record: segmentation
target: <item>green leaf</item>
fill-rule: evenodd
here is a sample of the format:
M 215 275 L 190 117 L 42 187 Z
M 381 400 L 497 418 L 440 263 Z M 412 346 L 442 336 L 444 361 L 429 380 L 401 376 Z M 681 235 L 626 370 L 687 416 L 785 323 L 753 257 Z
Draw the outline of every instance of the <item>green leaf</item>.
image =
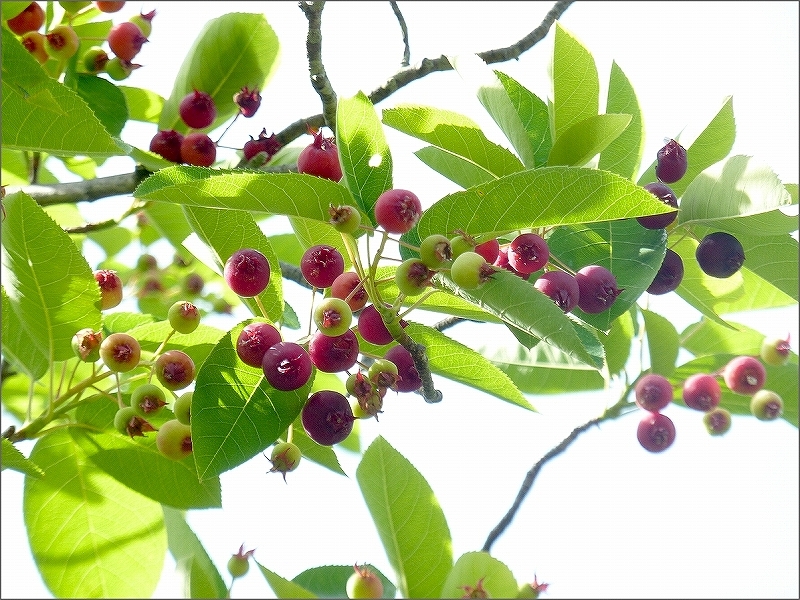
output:
M 635 92 L 630 82 L 616 62 L 612 62 L 606 108 L 606 113 L 628 114 L 632 116 L 631 122 L 619 136 L 614 140 L 601 152 L 598 165 L 599 169 L 613 172 L 630 179 L 634 178 L 640 168 L 644 145 L 644 130 L 641 111 Z
M 85 75 L 79 74 L 76 78 L 77 84 L 76 93 L 86 101 L 88 105 L 109 133 L 114 136 L 119 136 L 129 117 L 125 97 L 118 87 L 106 79 L 92 75 Z
M 19 451 L 9 439 L 3 437 L 2 442 L 2 470 L 11 469 L 19 472 L 34 478 L 40 478 L 44 476 L 44 472 L 38 465 L 27 458 Z
M 217 115 L 211 126 L 202 131 L 208 131 L 219 126 L 237 113 L 240 108 L 230 99 L 244 87 L 264 89 L 276 69 L 279 52 L 279 40 L 263 14 L 229 13 L 208 22 L 195 40 L 179 70 L 170 96 L 164 103 L 158 125 L 158 130 L 171 129 L 184 133 L 190 129 L 179 117 L 179 104 L 186 95 L 196 90 L 208 93 L 214 101 L 217 109 Z
M 765 389 L 772 390 L 782 398 L 784 405 L 782 418 L 794 426 L 798 427 L 798 391 L 799 387 L 798 374 L 798 365 L 795 354 L 789 363 L 782 366 L 765 365 L 766 372 Z M 716 354 L 703 356 L 687 362 L 677 367 L 672 376 L 668 377 L 677 393 L 673 401 L 679 404 L 684 405 L 680 398 L 680 390 L 685 380 L 696 373 L 713 373 L 718 372 L 732 359 L 742 355 L 737 352 L 732 354 Z M 725 384 L 721 383 L 721 397 L 720 406 L 733 414 L 751 416 L 750 407 L 751 396 L 737 394 L 729 390 Z
M 747 326 L 740 323 L 729 321 L 725 327 L 707 318 L 703 318 L 698 322 L 687 327 L 681 334 L 681 346 L 696 356 L 701 356 L 713 354 L 728 354 L 759 355 L 765 335 Z M 791 356 L 796 363 L 797 352 L 790 352 Z
M 312 598 L 318 598 L 315 594 L 302 586 L 292 581 L 286 579 L 269 570 L 256 561 L 254 561 L 261 571 L 277 598 L 282 599 L 287 598 L 291 599 Z
M 292 426 L 293 430 L 292 442 L 297 445 L 301 452 L 303 460 L 308 460 L 326 468 L 340 475 L 346 475 L 339 462 L 337 455 L 332 447 L 320 445 L 309 437 L 306 433 L 299 419 L 296 419 Z M 346 396 L 346 392 L 339 392 Z M 348 438 L 352 435 L 352 431 Z
M 372 104 L 362 91 L 351 98 L 339 99 L 337 107 L 336 122 L 336 141 L 343 173 L 343 181 L 349 190 L 356 204 L 352 204 L 371 216 L 376 202 L 381 193 L 392 188 L 392 159 L 389 147 L 385 139 L 381 123 Z
M 459 228 L 472 236 L 521 229 L 580 223 L 602 222 L 673 211 L 644 189 L 616 174 L 589 168 L 557 166 L 519 172 L 479 186 L 449 194 L 435 203 L 424 212 L 417 226 L 418 234 L 422 239 L 433 233 L 448 234 Z
M 58 597 L 150 597 L 158 584 L 167 547 L 167 539 L 161 506 L 156 502 L 140 495 L 96 467 L 67 430 L 53 432 L 37 441 L 29 457 L 45 471 L 46 476 L 38 480 L 26 476 L 23 500 L 24 517 L 32 553 L 44 581 L 51 593 Z
M 123 94 L 128 108 L 129 118 L 132 120 L 157 124 L 165 101 L 163 97 L 154 92 L 145 89 L 119 85 L 118 88 Z
M 108 257 L 114 257 L 133 241 L 133 233 L 129 229 L 122 227 L 116 227 L 114 228 L 102 229 L 89 232 L 87 237 L 101 247 Z
M 547 104 L 534 94 L 511 77 L 495 69 L 494 72 L 503 86 L 527 133 L 529 141 L 534 153 L 534 164 L 529 166 L 536 167 L 546 166 L 553 139 L 550 129 L 550 123 L 549 112 Z
M 409 322 L 404 331 L 417 343 L 426 347 L 430 368 L 432 372 L 486 393 L 526 409 L 535 410 L 507 375 L 480 353 L 450 338 L 444 334 L 430 327 L 421 324 Z
M 478 99 L 515 149 L 525 167 L 530 169 L 536 167 L 536 157 L 535 150 L 526 127 L 516 105 L 510 100 L 508 92 L 494 71 L 488 67 L 482 59 L 474 54 L 468 54 L 455 57 L 449 57 L 449 61 L 462 78 L 474 91 Z
M 726 325 L 720 314 L 757 309 L 763 309 L 794 304 L 796 300 L 750 270 L 747 266 L 743 266 L 738 272 L 727 278 L 716 278 L 705 274 L 700 268 L 695 257 L 698 242 L 691 238 L 685 237 L 670 245 L 672 249 L 681 256 L 684 267 L 684 275 L 680 285 L 674 292 L 703 314 L 720 324 Z M 752 238 L 743 238 L 746 260 L 745 265 L 749 259 L 748 252 Z M 793 273 L 783 273 L 781 277 L 792 277 Z M 788 242 L 785 249 L 789 251 Z M 767 242 L 772 238 L 766 238 Z
M 589 51 L 570 33 L 560 23 L 556 23 L 552 69 L 554 138 L 556 142 L 573 125 L 598 114 L 599 108 L 599 79 L 594 59 Z
M 401 595 L 408 598 L 430 598 L 438 596 L 442 583 L 452 567 L 452 550 L 450 534 L 444 514 L 427 482 L 411 463 L 379 435 L 366 450 L 356 472 L 357 480 L 390 562 L 395 571 Z
M 22 1 L 4 1 L 2 4 L 2 20 L 6 21 L 13 18 L 21 13 L 30 3 L 26 0 Z
M 480 587 L 484 590 L 489 598 L 516 598 L 519 588 L 511 570 L 503 563 L 486 552 L 467 552 L 459 557 L 447 577 L 441 591 L 440 598 L 463 598 L 470 590 L 465 588 L 477 588 L 480 581 Z
M 677 197 L 681 198 L 696 176 L 712 165 L 724 159 L 730 152 L 733 146 L 736 132 L 732 101 L 732 97 L 728 96 L 719 111 L 708 125 L 692 143 L 686 149 L 688 165 L 686 173 L 680 180 L 669 185 Z M 648 169 L 639 177 L 638 184 L 643 185 L 657 181 L 655 174 L 655 159 Z
M 179 568 L 183 568 L 190 578 L 188 587 L 190 592 L 186 597 L 197 598 L 227 598 L 228 590 L 220 574 L 197 536 L 189 526 L 182 511 L 164 505 L 163 510 L 169 549 Z
M 547 240 L 551 254 L 569 269 L 575 272 L 588 265 L 600 265 L 610 270 L 615 276 L 618 288 L 623 290 L 608 310 L 597 314 L 588 314 L 575 307 L 573 314 L 600 330 L 607 331 L 613 320 L 628 310 L 651 284 L 662 263 L 666 250 L 666 235 L 664 230 L 651 230 L 643 228 L 634 218 L 617 221 L 562 227 L 555 230 Z
M 48 364 L 74 357 L 71 341 L 75 333 L 82 328 L 91 327 L 97 330 L 100 326 L 99 289 L 88 264 L 69 237 L 41 208 L 31 197 L 21 191 L 7 196 L 4 202 L 7 217 L 2 221 L 2 278 L 10 307 L 23 327 L 28 342 L 36 347 L 39 355 L 46 357 Z
M 45 349 L 30 343 L 29 335 L 24 320 L 20 318 L 14 310 L 4 287 L 0 287 L 2 294 L 2 349 L 3 357 L 11 362 L 15 368 L 27 374 L 30 379 L 35 380 L 40 378 L 47 372 L 49 363 L 49 356 Z
M 394 108 L 384 109 L 382 114 L 383 124 L 429 143 L 442 151 L 439 158 L 443 161 L 445 155 L 450 157 L 450 162 L 455 166 L 459 157 L 462 164 L 459 169 L 470 173 L 469 178 L 480 178 L 480 182 L 486 181 L 523 170 L 524 166 L 516 156 L 508 150 L 487 139 L 477 124 L 467 117 L 451 111 L 424 106 L 410 105 L 401 105 Z M 430 158 L 431 153 L 430 149 L 422 155 Z
M 130 330 L 138 326 L 156 322 L 156 318 L 148 314 L 137 313 L 120 311 L 106 314 L 103 317 L 103 326 L 105 335 L 116 332 L 121 332 L 126 333 Z
M 201 480 L 216 476 L 245 462 L 271 445 L 292 423 L 299 414 L 308 397 L 311 381 L 297 390 L 289 392 L 277 391 L 268 384 L 261 370 L 248 366 L 241 362 L 236 352 L 236 340 L 247 321 L 239 324 L 222 337 L 198 371 L 192 403 L 192 424 L 193 454 Z
M 200 323 L 194 332 L 187 334 L 175 333 L 163 347 L 161 351 L 178 350 L 186 353 L 198 367 L 204 362 L 215 346 L 226 333 L 218 328 Z M 155 352 L 173 330 L 168 321 L 159 321 L 152 323 L 147 323 L 129 328 L 127 332 L 138 340 L 143 351 Z
M 602 367 L 603 361 L 602 345 L 587 331 L 584 336 L 579 332 L 583 329 L 560 309 L 546 296 L 534 288 L 532 284 L 503 269 L 499 269 L 493 276 L 491 281 L 474 290 L 464 290 L 455 285 L 450 279 L 442 274 L 436 276 L 433 284 L 477 305 L 484 310 L 493 314 L 509 325 L 541 340 L 556 347 L 575 359 L 598 369 Z
M 632 116 L 625 114 L 604 114 L 593 116 L 574 124 L 564 131 L 553 146 L 548 159 L 548 166 L 564 165 L 571 166 L 582 166 L 589 162 L 594 156 L 603 150 L 623 132 L 632 120 Z
M 162 237 L 168 240 L 177 251 L 183 250 L 183 242 L 193 232 L 180 206 L 163 203 L 154 203 L 149 205 L 143 210 L 148 220 L 148 224 L 160 233 Z
M 650 372 L 668 377 L 674 371 L 677 361 L 680 342 L 677 331 L 670 320 L 659 314 L 645 309 L 641 310 L 644 320 L 650 360 Z
M 278 256 L 272 248 L 269 239 L 260 228 L 251 214 L 242 210 L 234 210 L 222 211 L 199 207 L 183 207 L 189 222 L 201 241 L 209 247 L 216 263 L 214 267 L 221 273 L 227 260 L 236 252 L 246 247 L 260 251 L 267 259 L 270 266 L 270 277 L 269 284 L 257 298 L 241 298 L 242 302 L 248 306 L 253 314 L 261 314 L 260 301 L 266 311 L 266 316 L 275 323 L 281 322 L 284 309 L 283 284 Z
M 490 181 L 495 178 L 491 173 L 469 161 L 457 155 L 433 146 L 427 146 L 414 153 L 421 161 L 432 169 L 463 188 L 467 188 Z
M 85 155 L 95 157 L 102 157 L 127 154 L 130 147 L 114 139 L 82 98 L 72 90 L 50 77 L 8 29 L 2 28 L 2 148 L 27 150 L 63 156 Z
M 354 565 L 325 565 L 327 566 L 314 567 L 306 570 L 297 575 L 292 581 L 322 598 L 348 598 L 346 591 L 347 580 L 354 572 Z M 396 598 L 396 588 L 374 565 L 366 564 L 358 564 L 359 568 L 365 567 L 374 572 L 383 584 L 383 592 L 380 598 Z

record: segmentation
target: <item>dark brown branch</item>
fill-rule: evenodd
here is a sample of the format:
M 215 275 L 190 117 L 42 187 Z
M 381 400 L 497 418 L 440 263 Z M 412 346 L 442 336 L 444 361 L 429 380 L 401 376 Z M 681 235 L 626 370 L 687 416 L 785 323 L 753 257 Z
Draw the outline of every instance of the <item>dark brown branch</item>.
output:
M 325 124 L 335 133 L 337 98 L 336 94 L 331 85 L 326 72 L 322 58 L 321 14 L 325 4 L 324 0 L 311 2 L 302 1 L 298 4 L 308 20 L 307 50 L 311 83 L 322 101 Z
M 401 28 L 402 38 L 404 45 L 404 51 L 403 58 L 401 62 L 401 67 L 408 67 L 410 64 L 410 51 L 407 26 L 403 16 L 396 1 L 390 0 L 390 4 Z
M 535 479 L 543 466 L 554 457 L 564 452 L 571 443 L 575 441 L 580 434 L 607 418 L 605 415 L 589 421 L 577 427 L 563 440 L 556 446 L 546 453 L 527 473 L 512 506 L 494 529 L 489 534 L 483 546 L 482 551 L 489 552 L 493 544 L 511 523 L 523 501 L 531 489 Z

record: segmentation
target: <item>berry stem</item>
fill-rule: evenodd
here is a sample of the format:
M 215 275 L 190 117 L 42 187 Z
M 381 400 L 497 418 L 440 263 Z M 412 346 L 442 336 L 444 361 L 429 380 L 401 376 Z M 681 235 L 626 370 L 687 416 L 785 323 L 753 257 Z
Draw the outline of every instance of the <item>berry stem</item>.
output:
M 119 373 L 115 371 L 114 374 L 116 382 L 116 387 L 117 399 L 119 408 L 126 408 L 122 398 L 120 383 Z
M 267 316 L 267 312 L 260 297 L 259 296 L 255 296 L 255 301 L 261 312 L 261 316 L 265 318 L 269 318 Z
M 241 113 L 242 112 L 237 112 L 237 113 L 233 119 L 221 134 L 215 143 L 215 145 L 219 146 L 220 141 L 236 121 Z

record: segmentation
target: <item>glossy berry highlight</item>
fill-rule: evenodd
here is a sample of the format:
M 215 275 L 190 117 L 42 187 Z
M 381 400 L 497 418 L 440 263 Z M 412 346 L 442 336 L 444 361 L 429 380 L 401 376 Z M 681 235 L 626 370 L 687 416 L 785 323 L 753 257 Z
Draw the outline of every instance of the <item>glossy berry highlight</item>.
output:
M 312 363 L 309 353 L 301 346 L 293 342 L 283 341 L 273 345 L 265 352 L 262 362 L 262 370 L 267 380 L 273 388 L 282 391 L 294 391 L 307 383 L 312 373 Z
M 672 208 L 678 209 L 678 201 L 673 190 L 663 183 L 659 182 L 653 182 L 642 186 L 649 192 L 666 205 Z M 657 214 L 637 218 L 638 223 L 648 229 L 658 229 L 665 228 L 677 219 L 677 212 Z

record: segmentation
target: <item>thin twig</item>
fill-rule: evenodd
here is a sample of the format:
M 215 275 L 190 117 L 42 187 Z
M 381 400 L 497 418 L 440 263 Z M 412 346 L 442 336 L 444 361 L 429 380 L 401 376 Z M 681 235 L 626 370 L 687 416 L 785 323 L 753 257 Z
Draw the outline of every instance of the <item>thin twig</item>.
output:
M 308 20 L 308 31 L 306 44 L 309 64 L 309 71 L 311 83 L 322 101 L 325 125 L 335 133 L 337 97 L 328 78 L 322 58 L 321 14 L 325 4 L 324 0 L 311 2 L 302 1 L 298 4 Z
M 407 25 L 396 1 L 390 0 L 390 4 L 401 28 L 402 38 L 404 45 L 404 51 L 403 58 L 401 62 L 401 67 L 408 67 L 410 64 L 410 51 Z
M 489 534 L 483 546 L 482 551 L 489 552 L 493 544 L 511 523 L 523 501 L 531 489 L 535 479 L 543 466 L 554 457 L 564 452 L 571 443 L 576 440 L 579 435 L 593 426 L 598 424 L 608 416 L 602 416 L 591 420 L 577 427 L 563 440 L 556 446 L 549 451 L 529 470 L 511 507 L 498 524 Z

